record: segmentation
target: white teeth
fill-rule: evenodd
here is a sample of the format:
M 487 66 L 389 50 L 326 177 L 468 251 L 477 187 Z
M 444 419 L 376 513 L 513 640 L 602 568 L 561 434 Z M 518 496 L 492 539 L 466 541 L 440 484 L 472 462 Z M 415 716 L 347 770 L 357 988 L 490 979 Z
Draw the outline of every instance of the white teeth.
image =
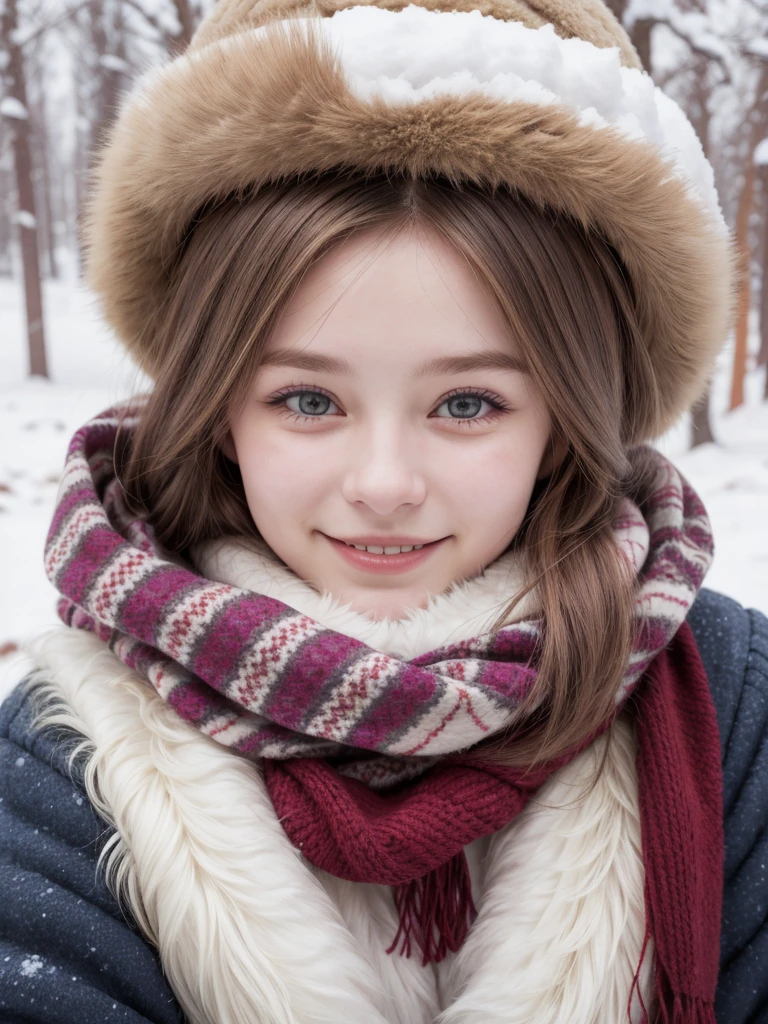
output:
M 401 553 L 406 553 L 423 548 L 424 544 L 409 546 L 410 545 L 398 546 L 381 546 L 371 545 L 349 544 L 357 550 L 375 554 L 380 554 L 393 555 Z

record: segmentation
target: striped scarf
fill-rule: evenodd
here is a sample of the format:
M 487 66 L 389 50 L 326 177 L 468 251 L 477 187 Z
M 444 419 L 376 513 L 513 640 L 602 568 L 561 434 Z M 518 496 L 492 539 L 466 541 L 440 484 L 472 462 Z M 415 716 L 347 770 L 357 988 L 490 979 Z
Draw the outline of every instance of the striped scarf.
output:
M 468 747 L 507 728 L 533 683 L 542 622 L 531 619 L 406 660 L 373 650 L 354 638 L 329 629 L 280 601 L 208 580 L 160 551 L 149 526 L 128 513 L 114 472 L 113 451 L 119 420 L 130 430 L 124 411 L 116 407 L 78 430 L 70 445 L 45 552 L 46 574 L 62 596 L 58 611 L 67 624 L 92 631 L 105 640 L 124 663 L 146 677 L 182 718 L 218 741 L 248 755 L 278 759 L 350 755 L 350 748 L 385 756 L 394 765 L 407 758 L 445 755 Z M 616 698 L 621 705 L 655 656 L 671 641 L 693 601 L 713 555 L 708 518 L 698 497 L 669 462 L 656 453 L 657 480 L 643 516 L 628 502 L 615 526 L 617 540 L 639 573 L 636 641 Z
M 412 938 L 421 946 L 425 962 L 438 960 L 462 943 L 473 914 L 462 845 L 501 827 L 522 809 L 530 795 L 567 757 L 524 778 L 513 770 L 462 764 L 459 752 L 508 728 L 535 680 L 543 623 L 533 617 L 407 660 L 371 649 L 360 641 L 326 627 L 278 600 L 205 579 L 180 560 L 162 553 L 149 526 L 129 513 L 114 472 L 113 455 L 117 431 L 134 425 L 130 410 L 116 406 L 79 429 L 70 445 L 45 553 L 46 574 L 62 595 L 58 613 L 68 625 L 96 633 L 126 665 L 146 678 L 183 719 L 217 741 L 249 757 L 263 759 L 269 792 L 288 835 L 312 862 L 345 878 L 394 885 L 402 925 L 395 942 L 409 955 Z M 660 673 L 669 646 L 682 625 L 712 559 L 712 537 L 706 513 L 695 492 L 664 457 L 654 452 L 655 482 L 642 511 L 626 500 L 614 527 L 615 539 L 637 575 L 635 640 L 616 696 L 618 712 L 642 681 Z M 675 967 L 659 926 L 653 935 L 672 1003 L 691 996 L 708 1007 L 712 993 L 693 993 L 683 975 L 710 976 L 694 964 Z M 695 715 L 712 749 L 712 710 L 705 679 L 695 696 Z M 711 805 L 694 839 L 706 845 L 704 834 L 718 829 Z M 694 846 L 678 856 L 673 869 L 684 873 L 699 854 Z M 674 672 L 659 690 L 672 700 L 681 682 Z M 702 902 L 723 882 L 709 870 Z M 478 811 L 478 791 L 488 792 L 487 814 Z M 666 806 L 667 791 L 654 793 L 654 808 Z M 654 903 L 647 916 L 658 923 L 664 912 Z M 374 776 L 384 793 L 363 783 Z M 680 1020 L 711 1019 L 692 1012 Z M 652 748 L 648 739 L 639 760 Z

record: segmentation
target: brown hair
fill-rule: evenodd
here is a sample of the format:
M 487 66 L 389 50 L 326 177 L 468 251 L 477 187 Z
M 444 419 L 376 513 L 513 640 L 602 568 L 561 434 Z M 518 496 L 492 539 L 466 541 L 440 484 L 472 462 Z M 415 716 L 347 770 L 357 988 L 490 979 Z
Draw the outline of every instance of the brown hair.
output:
M 637 432 L 655 416 L 656 388 L 632 386 L 654 377 L 638 326 L 631 284 L 612 246 L 572 219 L 540 209 L 504 186 L 483 188 L 438 177 L 328 172 L 267 185 L 199 212 L 168 271 L 170 286 L 157 348 L 169 353 L 131 439 L 117 446 L 118 472 L 133 508 L 152 522 L 160 543 L 181 556 L 191 544 L 224 534 L 256 535 L 237 468 L 220 450 L 228 429 L 227 410 L 244 399 L 274 327 L 306 271 L 333 246 L 355 232 L 374 227 L 393 232 L 410 225 L 430 225 L 458 249 L 494 297 L 550 413 L 555 437 L 563 440 L 568 450 L 548 480 L 536 487 L 524 522 L 512 544 L 525 552 L 528 592 L 535 586 L 545 625 L 538 657 L 538 680 L 519 717 L 525 724 L 512 745 L 500 736 L 477 749 L 485 757 L 525 766 L 550 759 L 585 739 L 610 716 L 633 639 L 634 580 L 611 534 L 619 498 L 628 493 L 641 500 L 648 479 Z M 503 625 L 521 596 L 517 595 L 493 626 Z

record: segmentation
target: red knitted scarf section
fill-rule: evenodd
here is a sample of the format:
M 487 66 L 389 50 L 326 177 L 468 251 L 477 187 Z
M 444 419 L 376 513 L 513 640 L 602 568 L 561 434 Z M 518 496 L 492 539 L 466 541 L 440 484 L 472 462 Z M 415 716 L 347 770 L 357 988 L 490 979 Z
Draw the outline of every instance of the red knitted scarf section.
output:
M 550 774 L 580 752 L 576 750 L 530 773 L 478 761 L 462 762 L 461 754 L 446 758 L 416 781 L 385 795 L 341 774 L 323 759 L 265 760 L 265 777 L 273 803 L 287 835 L 313 865 L 343 879 L 394 886 L 401 924 L 390 948 L 410 956 L 413 941 L 419 945 L 424 963 L 437 962 L 464 942 L 474 914 L 464 845 L 497 831 L 514 819 Z M 646 1012 L 645 1020 L 678 1024 L 714 1024 L 714 996 L 718 973 L 723 870 L 722 777 L 718 727 L 706 675 L 690 627 L 684 622 L 667 648 L 655 657 L 631 699 L 637 726 L 637 760 L 645 882 L 647 937 L 654 941 L 656 1003 L 652 1019 Z

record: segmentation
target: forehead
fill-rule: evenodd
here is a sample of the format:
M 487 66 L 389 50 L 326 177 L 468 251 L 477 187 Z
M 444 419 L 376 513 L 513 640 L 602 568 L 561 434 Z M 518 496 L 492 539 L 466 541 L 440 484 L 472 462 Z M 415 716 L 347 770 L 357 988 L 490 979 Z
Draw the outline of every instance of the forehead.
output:
M 333 248 L 309 269 L 286 309 L 268 345 L 267 351 L 290 349 L 320 350 L 349 360 L 378 358 L 418 363 L 428 356 L 465 354 L 491 348 L 509 354 L 515 350 L 510 333 L 487 287 L 464 257 L 452 244 L 432 229 L 408 228 L 393 234 L 377 229 L 357 233 Z

